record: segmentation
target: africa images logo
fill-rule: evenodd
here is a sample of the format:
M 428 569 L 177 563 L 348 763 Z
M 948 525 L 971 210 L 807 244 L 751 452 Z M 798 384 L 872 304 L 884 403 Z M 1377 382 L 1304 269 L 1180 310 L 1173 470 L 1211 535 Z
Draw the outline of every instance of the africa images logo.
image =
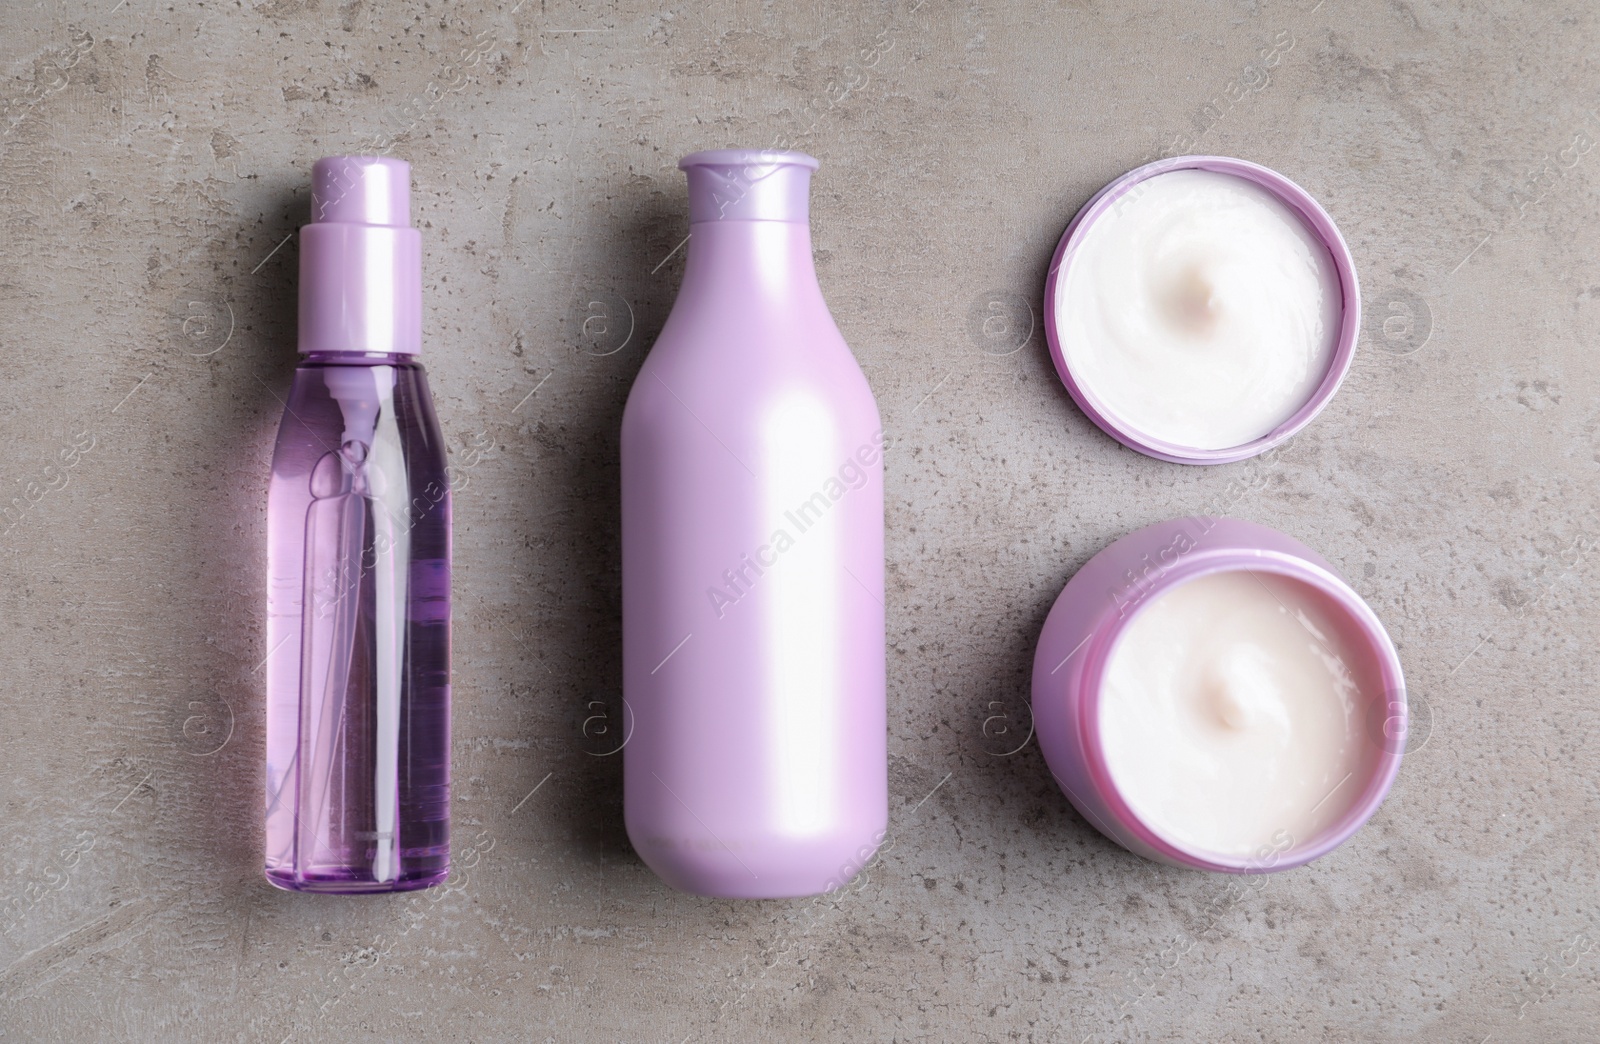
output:
M 850 456 L 823 482 L 818 490 L 784 513 L 784 518 L 795 530 L 794 534 L 781 525 L 774 530 L 768 542 L 759 546 L 754 552 L 741 555 L 738 564 L 722 573 L 723 586 L 709 585 L 706 591 L 712 610 L 720 620 L 728 607 L 738 602 L 754 588 L 756 581 L 778 562 L 781 555 L 796 545 L 798 536 L 813 528 L 848 492 L 864 488 L 870 480 L 870 469 L 881 461 L 885 433 L 880 429 Z

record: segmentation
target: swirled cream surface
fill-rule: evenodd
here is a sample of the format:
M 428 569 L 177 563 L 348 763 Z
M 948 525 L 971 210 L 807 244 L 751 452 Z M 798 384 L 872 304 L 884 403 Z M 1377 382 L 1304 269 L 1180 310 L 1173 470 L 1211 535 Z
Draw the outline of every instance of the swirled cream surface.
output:
M 1326 595 L 1305 583 L 1275 574 L 1237 570 L 1201 576 L 1158 595 L 1135 615 L 1113 646 L 1102 677 L 1098 715 L 1103 756 L 1117 790 L 1135 814 L 1159 836 L 1189 850 L 1243 859 L 1304 845 L 1340 819 L 1362 793 L 1380 753 L 1368 736 L 1366 710 L 1379 695 L 1376 663 L 1349 619 Z
M 1055 308 L 1058 342 L 1075 379 L 1116 420 L 1145 436 L 1178 446 L 1212 450 L 1238 447 L 1269 434 L 1307 403 L 1331 366 L 1344 302 L 1331 253 L 1293 210 L 1270 191 L 1243 177 L 1187 168 L 1142 180 L 1086 227 L 1056 288 Z

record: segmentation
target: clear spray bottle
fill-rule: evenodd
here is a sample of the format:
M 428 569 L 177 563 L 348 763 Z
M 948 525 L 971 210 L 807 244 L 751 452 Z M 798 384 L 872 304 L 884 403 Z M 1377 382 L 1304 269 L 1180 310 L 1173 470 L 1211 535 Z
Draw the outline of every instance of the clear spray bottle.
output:
M 325 157 L 313 167 L 313 220 L 301 233 L 299 349 L 304 358 L 295 375 L 276 442 L 269 492 L 269 566 L 265 873 L 272 885 L 299 892 L 362 893 L 417 889 L 443 881 L 449 872 L 449 699 L 451 508 L 445 451 L 423 368 L 415 359 L 420 349 L 420 234 L 409 223 L 410 165 L 387 157 Z

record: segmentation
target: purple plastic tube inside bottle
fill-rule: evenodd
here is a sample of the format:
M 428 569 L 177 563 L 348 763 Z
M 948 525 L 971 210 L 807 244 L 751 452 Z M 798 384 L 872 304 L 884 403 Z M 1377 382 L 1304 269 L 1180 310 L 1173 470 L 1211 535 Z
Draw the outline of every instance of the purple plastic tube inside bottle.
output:
M 301 231 L 300 366 L 296 371 L 276 443 L 269 492 L 269 567 L 265 874 L 272 885 L 297 892 L 366 893 L 425 888 L 449 873 L 449 695 L 451 504 L 445 454 L 423 367 L 414 359 L 420 348 L 420 235 L 409 223 L 409 164 L 379 157 L 329 157 L 314 166 L 313 222 Z
M 883 434 L 871 390 L 824 303 L 811 255 L 807 191 L 816 160 L 798 153 L 727 150 L 686 156 L 691 230 L 685 274 L 673 310 L 631 389 L 621 431 L 625 812 L 628 835 L 644 861 L 671 886 L 699 894 L 737 899 L 815 895 L 841 886 L 871 859 L 884 836 L 887 819 L 883 537 Z

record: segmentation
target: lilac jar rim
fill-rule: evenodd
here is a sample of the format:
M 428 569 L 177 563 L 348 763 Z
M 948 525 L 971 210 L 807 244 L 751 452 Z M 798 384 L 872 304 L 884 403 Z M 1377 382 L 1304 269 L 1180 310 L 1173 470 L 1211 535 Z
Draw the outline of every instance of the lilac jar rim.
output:
M 801 166 L 813 171 L 819 170 L 820 162 L 808 154 L 796 151 L 747 149 L 717 149 L 695 152 L 682 157 L 677 165 L 682 171 L 697 166 Z
M 1118 825 L 1172 862 L 1198 869 L 1246 874 L 1293 869 L 1319 859 L 1347 841 L 1374 815 L 1385 799 L 1397 775 L 1405 743 L 1405 730 L 1383 731 L 1383 744 L 1359 798 L 1352 802 L 1341 817 L 1307 843 L 1299 840 L 1269 866 L 1252 857 L 1234 857 L 1185 845 L 1155 831 L 1124 800 L 1104 756 L 1098 715 L 1104 671 L 1118 640 L 1137 617 L 1164 594 L 1185 583 L 1206 576 L 1230 572 L 1266 572 L 1301 581 L 1323 594 L 1355 625 L 1377 667 L 1384 692 L 1362 695 L 1392 703 L 1398 699 L 1406 715 L 1403 674 L 1395 646 L 1370 606 L 1336 574 L 1304 559 L 1280 551 L 1220 549 L 1213 551 L 1198 550 L 1166 570 L 1141 593 L 1132 611 L 1120 615 L 1111 607 L 1100 617 L 1086 646 L 1080 682 L 1085 696 L 1078 705 L 1079 731 L 1087 770 Z
M 1078 211 L 1061 237 L 1052 259 L 1045 286 L 1043 310 L 1047 343 L 1058 375 L 1080 409 L 1105 432 L 1131 449 L 1168 462 L 1203 465 L 1232 463 L 1253 457 L 1279 446 L 1307 426 L 1330 402 L 1351 368 L 1360 329 L 1360 294 L 1353 256 L 1332 218 L 1310 193 L 1282 174 L 1259 164 L 1231 157 L 1193 155 L 1157 160 L 1137 167 L 1104 186 Z M 1209 449 L 1167 442 L 1147 435 L 1120 419 L 1072 374 L 1060 342 L 1056 314 L 1057 285 L 1088 228 L 1138 183 L 1163 174 L 1188 168 L 1231 174 L 1260 185 L 1297 213 L 1309 231 L 1327 248 L 1339 280 L 1342 297 L 1340 326 L 1333 354 L 1323 378 L 1306 402 L 1291 416 L 1261 438 L 1233 447 Z

